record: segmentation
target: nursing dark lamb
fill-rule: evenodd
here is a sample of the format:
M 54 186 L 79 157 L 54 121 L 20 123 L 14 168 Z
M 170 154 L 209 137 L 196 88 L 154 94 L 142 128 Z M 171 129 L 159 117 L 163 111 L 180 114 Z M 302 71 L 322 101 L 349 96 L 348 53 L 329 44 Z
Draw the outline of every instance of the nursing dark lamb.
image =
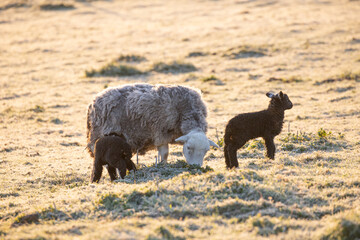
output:
M 224 138 L 224 150 L 225 160 L 227 168 L 238 167 L 237 150 L 243 146 L 248 140 L 260 137 L 264 138 L 267 151 L 267 155 L 270 159 L 274 159 L 275 155 L 275 150 L 274 137 L 281 133 L 284 117 L 284 111 L 293 107 L 292 103 L 287 95 L 281 91 L 275 95 L 269 92 L 265 95 L 271 99 L 267 110 L 256 112 L 246 113 L 240 114 L 231 119 L 226 126 Z
M 190 164 L 202 165 L 204 156 L 211 146 L 218 147 L 215 143 L 206 137 L 207 127 L 206 117 L 207 113 L 206 107 L 198 91 L 189 87 L 169 85 L 132 84 L 107 89 L 99 93 L 88 107 L 87 120 L 87 139 L 88 143 L 87 148 L 91 156 L 94 157 L 94 144 L 97 139 L 101 137 L 112 133 L 124 136 L 127 142 L 131 147 L 132 152 L 143 154 L 149 150 L 157 148 L 161 161 L 166 163 L 168 156 L 168 144 L 178 142 L 184 144 L 183 151 L 186 161 Z
M 116 169 L 118 169 L 122 180 L 126 175 L 126 170 L 132 170 L 136 171 L 135 164 L 131 160 L 132 154 L 130 145 L 126 143 L 125 138 L 118 136 L 105 136 L 98 139 L 95 143 L 95 149 L 94 153 L 95 155 L 93 169 L 91 176 L 91 182 L 98 182 L 102 176 L 103 165 L 108 165 L 108 172 L 112 181 L 116 180 L 117 176 Z

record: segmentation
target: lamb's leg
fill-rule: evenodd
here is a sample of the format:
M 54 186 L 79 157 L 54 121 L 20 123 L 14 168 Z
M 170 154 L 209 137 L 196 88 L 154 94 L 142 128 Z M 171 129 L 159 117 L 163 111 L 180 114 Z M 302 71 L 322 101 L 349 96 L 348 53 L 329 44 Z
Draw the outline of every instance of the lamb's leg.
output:
M 117 161 L 116 164 L 113 165 L 119 170 L 120 177 L 123 179 L 125 178 L 127 171 L 127 165 L 125 161 L 121 160 L 119 161 Z
M 103 168 L 102 165 L 102 163 L 100 159 L 99 158 L 95 158 L 94 160 L 93 169 L 91 176 L 91 182 L 94 183 L 94 182 L 98 183 L 101 177 Z
M 138 150 L 137 150 L 136 154 L 137 166 L 139 163 L 138 154 Z
M 226 143 L 224 146 L 224 151 L 225 161 L 227 168 L 230 168 L 231 164 L 230 165 L 230 160 L 228 152 L 228 146 Z
M 162 145 L 158 147 L 157 146 L 158 151 L 158 155 L 160 155 L 161 159 L 162 160 L 158 159 L 158 161 L 161 161 L 162 163 L 166 163 L 167 162 L 169 147 L 168 149 L 168 144 L 163 144 L 165 145 Z
M 119 168 L 120 175 L 122 179 L 124 179 L 126 175 L 126 168 L 122 167 L 123 168 Z
M 267 149 L 267 157 L 271 158 L 269 159 L 274 159 L 275 154 L 275 150 L 274 137 L 265 137 L 264 140 L 265 140 L 265 144 Z
M 108 165 L 107 169 L 111 180 L 112 181 L 116 180 L 117 178 L 116 168 L 109 165 Z
M 236 140 L 238 141 L 233 141 L 228 144 L 227 147 L 227 152 L 229 161 L 229 165 L 227 165 L 229 169 L 236 168 L 239 166 L 237 158 L 237 150 L 244 146 L 246 142 L 247 141 L 241 140 Z M 225 156 L 226 158 L 226 155 Z
M 239 164 L 238 163 L 237 156 L 236 154 L 238 149 L 235 144 L 232 144 L 232 143 L 227 146 L 227 152 L 229 159 L 229 165 L 226 166 L 230 169 L 231 169 L 235 167 L 236 168 L 237 168 Z

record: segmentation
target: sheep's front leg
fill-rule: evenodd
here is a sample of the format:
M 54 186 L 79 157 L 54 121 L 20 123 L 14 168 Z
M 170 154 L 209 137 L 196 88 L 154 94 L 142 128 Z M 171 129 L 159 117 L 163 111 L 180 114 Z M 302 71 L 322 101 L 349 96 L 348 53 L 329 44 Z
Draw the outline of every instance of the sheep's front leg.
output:
M 160 161 L 163 163 L 167 163 L 168 154 L 169 150 L 168 144 L 163 144 L 165 145 L 162 145 L 158 147 L 157 146 L 158 152 L 158 157 L 159 155 L 158 161 Z M 161 160 L 160 159 L 161 157 Z
M 266 147 L 267 149 L 267 157 L 271 158 L 269 159 L 274 159 L 275 154 L 275 150 L 274 137 L 266 137 L 265 139 L 264 137 Z

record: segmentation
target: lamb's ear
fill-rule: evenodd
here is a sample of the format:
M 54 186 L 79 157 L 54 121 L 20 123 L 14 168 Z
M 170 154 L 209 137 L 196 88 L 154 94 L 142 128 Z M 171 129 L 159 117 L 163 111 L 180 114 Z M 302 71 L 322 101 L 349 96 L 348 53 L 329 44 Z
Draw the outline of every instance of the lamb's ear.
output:
M 280 98 L 283 98 L 283 92 L 281 90 L 279 93 Z
M 184 135 L 180 137 L 176 139 L 175 138 L 175 142 L 179 142 L 184 143 L 189 139 L 189 136 L 188 135 Z
M 266 96 L 270 98 L 273 98 L 275 95 L 273 93 L 269 92 L 265 94 L 267 95 Z
M 208 139 L 210 146 L 212 146 L 216 148 L 220 148 L 219 147 L 216 143 L 209 139 Z

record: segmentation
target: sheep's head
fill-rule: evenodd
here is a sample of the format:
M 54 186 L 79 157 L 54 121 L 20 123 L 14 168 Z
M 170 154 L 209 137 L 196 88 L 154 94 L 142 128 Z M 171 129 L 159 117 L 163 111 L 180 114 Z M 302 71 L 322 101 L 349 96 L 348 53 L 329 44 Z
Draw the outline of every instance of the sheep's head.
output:
M 266 97 L 267 96 L 273 100 L 270 101 L 274 101 L 277 106 L 279 106 L 279 105 L 285 110 L 291 109 L 293 106 L 293 105 L 289 98 L 287 94 L 284 94 L 281 90 L 278 94 L 274 94 L 270 92 L 266 93 Z
M 192 131 L 186 135 L 180 137 L 175 140 L 176 142 L 180 142 L 184 144 L 183 147 L 183 153 L 185 157 L 188 164 L 195 164 L 201 166 L 202 166 L 203 162 L 203 159 L 206 153 L 210 150 L 210 146 L 216 147 L 219 148 L 219 146 L 215 143 L 207 138 L 204 132 L 198 131 Z

